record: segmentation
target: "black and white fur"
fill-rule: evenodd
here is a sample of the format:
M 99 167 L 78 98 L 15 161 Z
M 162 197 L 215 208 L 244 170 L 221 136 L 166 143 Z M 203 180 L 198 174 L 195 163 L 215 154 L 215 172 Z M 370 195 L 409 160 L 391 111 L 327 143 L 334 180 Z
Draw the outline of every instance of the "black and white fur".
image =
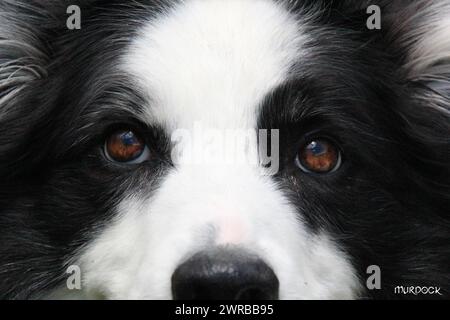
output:
M 442 298 L 450 298 L 450 134 L 450 2 L 443 0 L 353 1 L 197 0 L 77 1 L 0 0 L 0 299 L 58 298 L 171 299 L 170 278 L 177 265 L 200 249 L 216 245 L 232 245 L 246 248 L 266 261 L 280 280 L 280 299 L 403 298 L 394 294 L 394 286 L 441 286 Z M 178 129 L 191 130 L 196 122 L 207 128 L 280 129 L 280 171 L 274 176 L 261 175 L 253 166 L 197 165 L 175 165 L 171 160 L 171 134 Z M 140 165 L 127 166 L 110 163 L 101 152 L 106 130 L 117 123 L 137 125 L 146 133 L 156 157 Z M 332 174 L 320 176 L 300 172 L 293 160 L 300 141 L 311 132 L 322 132 L 339 142 L 344 156 L 342 168 Z M 80 265 L 83 283 L 81 291 L 65 289 L 68 265 Z M 82 11 L 81 30 L 66 29 L 66 7 L 77 3 Z M 382 11 L 382 30 L 367 30 L 367 5 L 378 4 Z M 367 266 L 379 265 L 383 283 L 380 290 L 367 290 Z

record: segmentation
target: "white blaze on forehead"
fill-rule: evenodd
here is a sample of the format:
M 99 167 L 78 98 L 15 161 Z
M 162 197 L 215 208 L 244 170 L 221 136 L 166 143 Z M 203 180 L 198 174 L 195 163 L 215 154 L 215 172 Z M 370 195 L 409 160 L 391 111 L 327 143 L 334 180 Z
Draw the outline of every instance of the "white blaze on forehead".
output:
M 271 0 L 250 0 L 246 1 L 232 0 L 189 0 L 176 5 L 168 14 L 147 23 L 140 31 L 125 58 L 123 69 L 134 77 L 143 91 L 151 99 L 147 110 L 149 121 L 163 123 L 171 129 L 190 128 L 195 121 L 201 121 L 207 126 L 224 128 L 255 127 L 257 115 L 256 109 L 260 101 L 271 89 L 285 80 L 290 67 L 298 57 L 304 37 L 296 20 L 285 8 Z

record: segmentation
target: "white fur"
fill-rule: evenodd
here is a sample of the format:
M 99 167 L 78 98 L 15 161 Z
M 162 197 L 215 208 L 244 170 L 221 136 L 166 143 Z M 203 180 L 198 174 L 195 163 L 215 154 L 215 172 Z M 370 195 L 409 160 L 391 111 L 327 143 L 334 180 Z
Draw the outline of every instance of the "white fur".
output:
M 169 15 L 148 23 L 146 27 L 141 30 L 139 39 L 133 43 L 125 60 L 124 70 L 137 77 L 138 83 L 149 97 L 148 121 L 166 124 L 169 130 L 181 128 L 189 129 L 198 120 L 206 127 L 225 128 L 255 128 L 256 110 L 258 104 L 271 88 L 285 80 L 288 69 L 295 60 L 305 38 L 295 20 L 282 8 L 270 1 L 260 0 L 243 1 L 235 0 L 228 1 L 216 0 L 190 0 L 173 10 Z
M 80 255 L 77 263 L 81 265 L 84 293 L 89 298 L 100 295 L 114 299 L 171 299 L 171 276 L 177 266 L 194 253 L 214 245 L 238 245 L 257 254 L 272 267 L 280 281 L 280 298 L 285 299 L 341 299 L 357 297 L 359 282 L 347 258 L 326 234 L 313 235 L 306 229 L 299 213 L 270 179 L 261 175 L 255 167 L 244 163 L 236 166 L 183 164 L 170 172 L 154 195 L 138 194 L 131 195 L 120 205 L 118 217 Z M 124 58 L 122 68 L 136 79 L 137 86 L 148 98 L 148 105 L 144 117 L 147 122 L 162 124 L 169 132 L 182 128 L 190 130 L 197 122 L 208 128 L 256 128 L 260 100 L 274 87 L 286 80 L 290 66 L 305 53 L 302 47 L 306 37 L 302 32 L 302 24 L 294 19 L 282 6 L 272 1 L 258 0 L 241 1 L 235 0 L 192 0 L 183 2 L 165 15 L 148 23 L 141 31 Z
M 219 168 L 190 167 L 170 173 L 163 185 L 151 199 L 131 198 L 120 206 L 121 215 L 86 251 L 79 262 L 83 271 L 83 285 L 87 290 L 88 297 L 96 297 L 99 291 L 105 296 L 114 299 L 171 299 L 170 279 L 175 268 L 192 254 L 220 242 L 224 220 L 231 220 L 238 227 L 239 237 L 232 244 L 241 246 L 257 254 L 272 267 L 280 282 L 280 299 L 342 299 L 355 297 L 359 287 L 353 271 L 346 258 L 325 234 L 314 236 L 309 233 L 298 218 L 298 214 L 270 181 L 249 170 L 224 171 Z

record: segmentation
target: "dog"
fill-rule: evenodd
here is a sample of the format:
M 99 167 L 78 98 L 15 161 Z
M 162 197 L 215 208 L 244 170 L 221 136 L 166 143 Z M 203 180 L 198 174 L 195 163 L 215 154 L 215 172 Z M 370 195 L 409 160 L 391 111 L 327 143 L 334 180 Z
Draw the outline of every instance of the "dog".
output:
M 130 1 L 0 0 L 0 299 L 450 299 L 450 3 L 445 0 L 388 1 L 260 0 L 142 0 Z

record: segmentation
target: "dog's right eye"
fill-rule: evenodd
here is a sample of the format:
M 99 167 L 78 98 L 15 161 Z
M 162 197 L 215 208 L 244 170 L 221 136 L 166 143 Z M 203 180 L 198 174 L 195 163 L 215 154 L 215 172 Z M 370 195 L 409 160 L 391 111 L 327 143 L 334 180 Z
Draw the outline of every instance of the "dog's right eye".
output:
M 114 162 L 133 164 L 141 163 L 149 159 L 150 152 L 142 137 L 136 132 L 132 130 L 126 130 L 123 129 L 117 130 L 107 136 L 104 147 L 104 152 L 107 159 Z

